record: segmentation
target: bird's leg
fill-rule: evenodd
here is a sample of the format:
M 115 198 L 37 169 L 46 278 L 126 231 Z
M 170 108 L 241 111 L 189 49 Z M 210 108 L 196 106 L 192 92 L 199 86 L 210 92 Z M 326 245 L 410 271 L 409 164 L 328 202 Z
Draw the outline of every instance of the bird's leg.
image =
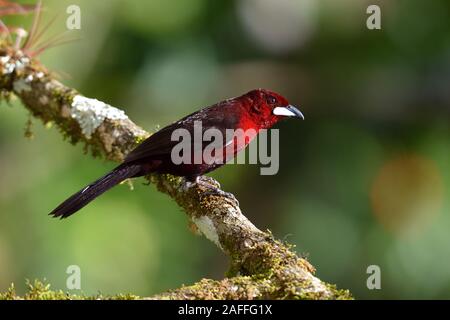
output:
M 220 189 L 220 184 L 215 180 L 207 176 L 197 176 L 195 182 L 197 185 L 202 186 L 208 189 L 209 190 L 204 193 L 204 195 L 214 195 L 226 198 L 230 200 L 238 207 L 239 207 L 239 202 L 236 198 L 232 193 L 226 192 Z

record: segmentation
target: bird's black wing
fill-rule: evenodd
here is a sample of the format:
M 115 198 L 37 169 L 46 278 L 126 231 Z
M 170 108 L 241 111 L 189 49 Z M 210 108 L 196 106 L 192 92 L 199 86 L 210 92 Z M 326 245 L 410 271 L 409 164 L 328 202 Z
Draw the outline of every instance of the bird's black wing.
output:
M 180 142 L 176 140 L 172 141 L 171 137 L 173 132 L 178 129 L 187 129 L 193 138 L 194 127 L 195 121 L 201 121 L 202 125 L 202 131 L 213 127 L 222 130 L 229 128 L 235 129 L 238 118 L 228 111 L 234 107 L 230 104 L 225 104 L 223 105 L 215 105 L 201 110 L 187 116 L 180 120 L 165 127 L 153 134 L 128 154 L 124 161 L 126 163 L 142 160 L 163 158 L 170 155 L 173 148 Z
M 179 142 L 175 141 L 171 141 L 172 132 L 179 127 L 176 123 L 174 123 L 160 130 L 153 134 L 139 145 L 126 156 L 123 163 L 127 163 L 143 159 L 156 158 L 165 155 L 170 154 L 172 148 Z

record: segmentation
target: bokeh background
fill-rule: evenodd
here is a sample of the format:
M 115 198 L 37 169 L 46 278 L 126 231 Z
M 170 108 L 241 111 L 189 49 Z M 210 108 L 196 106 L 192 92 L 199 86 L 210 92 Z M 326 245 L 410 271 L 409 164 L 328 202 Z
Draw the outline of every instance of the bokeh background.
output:
M 257 165 L 227 165 L 213 174 L 227 190 L 236 194 L 246 215 L 261 229 L 270 229 L 276 237 L 297 245 L 298 252 L 307 254 L 321 279 L 349 289 L 358 298 L 450 298 L 450 5 L 448 1 L 393 0 L 386 1 L 336 0 L 237 0 L 233 1 L 183 0 L 101 0 L 95 1 L 44 1 L 43 23 L 58 16 L 47 35 L 65 32 L 66 6 L 77 3 L 81 9 L 81 30 L 71 32 L 82 40 L 46 51 L 40 58 L 47 67 L 60 75 L 63 82 L 78 89 L 83 93 L 124 109 L 133 120 L 151 132 L 199 108 L 259 87 L 275 90 L 287 97 L 305 113 L 306 121 L 290 121 L 280 124 L 280 172 L 274 176 L 261 176 Z M 44 278 L 55 288 L 66 290 L 66 267 L 79 264 L 82 274 L 82 290 L 85 294 L 130 292 L 141 295 L 150 295 L 207 277 L 221 279 L 229 263 L 212 243 L 190 232 L 186 217 L 173 201 L 139 179 L 134 182 L 134 191 L 130 192 L 127 185 L 116 187 L 67 221 L 48 218 L 47 213 L 72 193 L 112 168 L 114 164 L 83 155 L 82 146 L 72 146 L 55 130 L 33 120 L 33 140 L 23 138 L 29 115 L 17 100 L 0 106 L 0 290 L 5 290 L 13 281 L 20 292 L 25 290 L 25 279 Z M 371 3 L 381 7 L 381 30 L 368 30 L 366 8 Z M 378 265 L 381 270 L 381 290 L 369 290 L 366 285 L 368 265 Z M 30 26 L 32 16 L 4 19 L 8 24 Z

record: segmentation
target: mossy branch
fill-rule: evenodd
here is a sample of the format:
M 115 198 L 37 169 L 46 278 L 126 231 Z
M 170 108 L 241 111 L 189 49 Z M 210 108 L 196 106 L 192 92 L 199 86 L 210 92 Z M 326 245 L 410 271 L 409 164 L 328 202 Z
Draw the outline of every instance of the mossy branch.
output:
M 290 245 L 275 240 L 270 232 L 264 232 L 255 227 L 242 213 L 238 204 L 225 197 L 210 194 L 200 185 L 188 186 L 183 178 L 166 175 L 153 174 L 147 177 L 162 192 L 167 194 L 179 204 L 200 232 L 217 245 L 231 260 L 231 267 L 226 278 L 220 281 L 202 280 L 196 284 L 154 296 L 158 299 L 302 299 L 326 299 L 351 298 L 347 290 L 338 290 L 314 276 L 314 269 L 306 260 L 295 253 Z M 75 90 L 64 85 L 55 79 L 54 75 L 38 62 L 5 43 L 0 45 L 0 89 L 3 97 L 7 98 L 14 93 L 34 117 L 41 119 L 45 123 L 54 123 L 61 133 L 73 143 L 82 142 L 94 156 L 102 156 L 111 161 L 121 161 L 128 152 L 150 134 L 136 125 L 120 110 L 95 99 L 86 98 Z M 219 185 L 217 181 L 205 177 L 211 183 Z

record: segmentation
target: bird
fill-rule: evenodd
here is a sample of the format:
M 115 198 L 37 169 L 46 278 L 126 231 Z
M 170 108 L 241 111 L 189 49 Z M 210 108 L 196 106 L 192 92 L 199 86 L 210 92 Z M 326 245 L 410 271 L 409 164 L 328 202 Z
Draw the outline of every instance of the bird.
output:
M 157 131 L 132 150 L 116 168 L 71 196 L 49 213 L 52 217 L 66 218 L 78 211 L 99 196 L 116 185 L 127 179 L 145 176 L 152 173 L 167 174 L 184 177 L 189 184 L 202 183 L 200 177 L 216 169 L 232 159 L 251 142 L 262 129 L 269 129 L 281 120 L 290 117 L 304 119 L 303 114 L 286 99 L 278 93 L 265 89 L 254 89 L 240 96 L 228 99 L 201 109 Z M 200 158 L 200 161 L 186 161 L 178 164 L 173 159 L 173 150 L 180 141 L 172 138 L 175 131 L 193 134 L 200 123 L 202 134 L 213 128 L 223 135 L 222 152 L 211 152 L 211 156 L 215 161 Z M 195 155 L 205 150 L 207 142 L 203 141 L 195 146 L 195 141 L 191 141 L 194 151 L 189 158 L 194 160 Z M 211 185 L 212 192 L 227 196 L 229 194 Z M 236 136 L 227 137 L 227 129 L 237 132 Z M 254 132 L 246 136 L 245 132 Z

